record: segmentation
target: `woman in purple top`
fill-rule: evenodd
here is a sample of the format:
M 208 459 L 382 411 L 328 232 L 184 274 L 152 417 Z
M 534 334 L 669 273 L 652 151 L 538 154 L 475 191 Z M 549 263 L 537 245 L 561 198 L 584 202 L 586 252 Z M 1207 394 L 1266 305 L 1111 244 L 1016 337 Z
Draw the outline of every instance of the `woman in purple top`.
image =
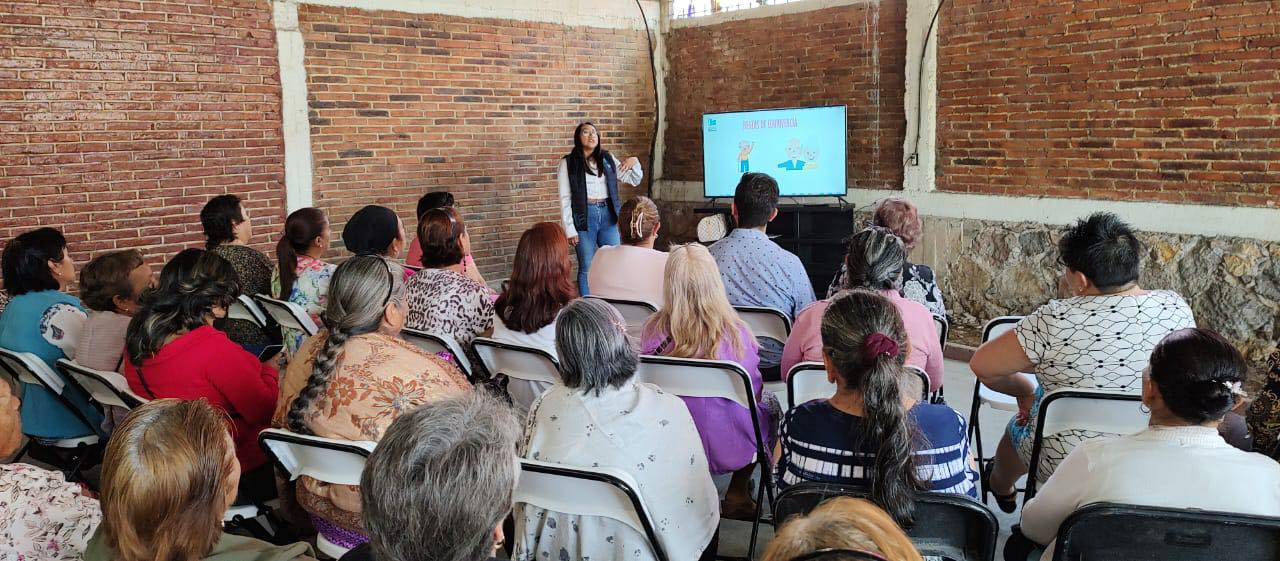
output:
M 758 348 L 754 335 L 729 304 L 715 260 L 704 246 L 696 244 L 672 247 L 667 260 L 664 287 L 664 306 L 645 323 L 642 334 L 641 353 L 676 357 L 727 360 L 741 364 L 748 373 L 756 399 L 761 433 L 766 436 L 765 451 L 773 450 L 778 414 L 777 399 L 770 393 L 764 392 L 762 379 L 758 369 Z M 733 401 L 722 398 L 684 398 L 700 435 L 712 474 L 734 473 L 721 510 L 722 517 L 745 519 L 754 515 L 755 505 L 750 496 L 749 483 L 755 464 L 755 430 L 751 423 L 751 412 Z

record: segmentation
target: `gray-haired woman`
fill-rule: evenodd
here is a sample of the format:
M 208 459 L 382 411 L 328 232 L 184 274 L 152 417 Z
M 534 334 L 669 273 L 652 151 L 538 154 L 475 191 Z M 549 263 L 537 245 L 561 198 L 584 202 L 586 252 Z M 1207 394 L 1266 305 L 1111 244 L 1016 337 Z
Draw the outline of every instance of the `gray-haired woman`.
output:
M 533 403 L 520 454 L 527 458 L 576 466 L 607 467 L 625 471 L 634 478 L 656 528 L 661 544 L 670 559 L 698 559 L 700 555 L 714 556 L 714 546 L 710 546 L 719 522 L 718 499 L 698 433 L 684 401 L 649 384 L 637 383 L 633 379 L 639 360 L 626 335 L 623 320 L 611 306 L 597 300 L 574 300 L 561 311 L 556 322 L 556 344 L 564 386 L 554 386 Z M 514 560 L 542 559 L 540 552 L 553 552 L 551 559 L 623 559 L 644 561 L 655 558 L 644 536 L 625 524 L 607 518 L 568 515 L 517 503 Z
M 306 434 L 347 440 L 378 441 L 395 418 L 419 405 L 447 396 L 471 390 L 464 376 L 450 364 L 398 338 L 406 313 L 402 267 L 380 256 L 353 256 L 337 268 L 330 283 L 328 306 L 323 315 L 326 330 L 306 340 L 292 360 L 281 383 L 281 398 L 272 421 L 275 426 Z M 328 485 L 304 476 L 297 488 L 298 503 L 309 512 L 316 529 L 332 543 L 350 548 L 366 541 L 360 519 L 361 505 L 358 487 Z

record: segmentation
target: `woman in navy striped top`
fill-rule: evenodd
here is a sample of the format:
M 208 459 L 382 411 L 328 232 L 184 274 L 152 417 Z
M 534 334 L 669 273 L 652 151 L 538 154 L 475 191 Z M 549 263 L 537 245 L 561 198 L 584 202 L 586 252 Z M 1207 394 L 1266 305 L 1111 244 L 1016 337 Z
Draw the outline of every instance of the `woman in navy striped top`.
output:
M 856 289 L 833 300 L 822 319 L 823 356 L 829 379 L 837 385 L 837 393 L 828 400 L 813 400 L 788 412 L 781 426 L 780 455 L 777 470 L 780 487 L 807 481 L 868 486 L 872 500 L 901 523 L 912 520 L 914 492 L 924 490 L 967 495 L 976 498 L 977 474 L 971 463 L 964 419 L 950 407 L 917 401 L 915 392 L 901 392 L 898 385 L 909 376 L 902 370 L 909 347 L 902 321 L 894 305 L 881 295 Z

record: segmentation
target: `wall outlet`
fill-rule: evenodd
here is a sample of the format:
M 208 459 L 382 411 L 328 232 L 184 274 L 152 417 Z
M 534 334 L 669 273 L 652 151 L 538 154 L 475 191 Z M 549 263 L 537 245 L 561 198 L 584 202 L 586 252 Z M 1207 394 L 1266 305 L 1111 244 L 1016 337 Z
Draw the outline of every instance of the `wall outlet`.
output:
M 909 156 L 908 161 L 908 165 L 913 166 L 919 166 L 919 157 L 918 153 L 914 153 Z

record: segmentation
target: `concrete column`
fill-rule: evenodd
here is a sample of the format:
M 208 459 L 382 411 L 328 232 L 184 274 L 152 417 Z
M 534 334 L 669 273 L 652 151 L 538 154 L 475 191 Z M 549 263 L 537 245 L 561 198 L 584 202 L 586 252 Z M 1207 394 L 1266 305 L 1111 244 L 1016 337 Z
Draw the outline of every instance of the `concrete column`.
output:
M 282 99 L 283 134 L 285 155 L 286 211 L 291 213 L 295 210 L 313 205 L 312 164 L 307 94 L 307 81 L 304 63 L 304 41 L 298 23 L 298 6 L 296 2 L 287 0 L 273 1 L 273 21 L 276 31 Z
M 944 24 L 941 13 L 931 32 L 929 27 L 940 0 L 907 0 L 907 36 L 904 103 L 907 125 L 904 143 L 904 191 L 911 192 L 931 191 L 935 189 L 936 153 L 937 52 L 939 28 Z M 926 32 L 932 35 L 929 39 L 921 73 L 921 55 L 926 38 Z M 918 144 L 916 140 L 917 122 L 920 122 Z M 918 87 L 923 79 L 923 88 Z

